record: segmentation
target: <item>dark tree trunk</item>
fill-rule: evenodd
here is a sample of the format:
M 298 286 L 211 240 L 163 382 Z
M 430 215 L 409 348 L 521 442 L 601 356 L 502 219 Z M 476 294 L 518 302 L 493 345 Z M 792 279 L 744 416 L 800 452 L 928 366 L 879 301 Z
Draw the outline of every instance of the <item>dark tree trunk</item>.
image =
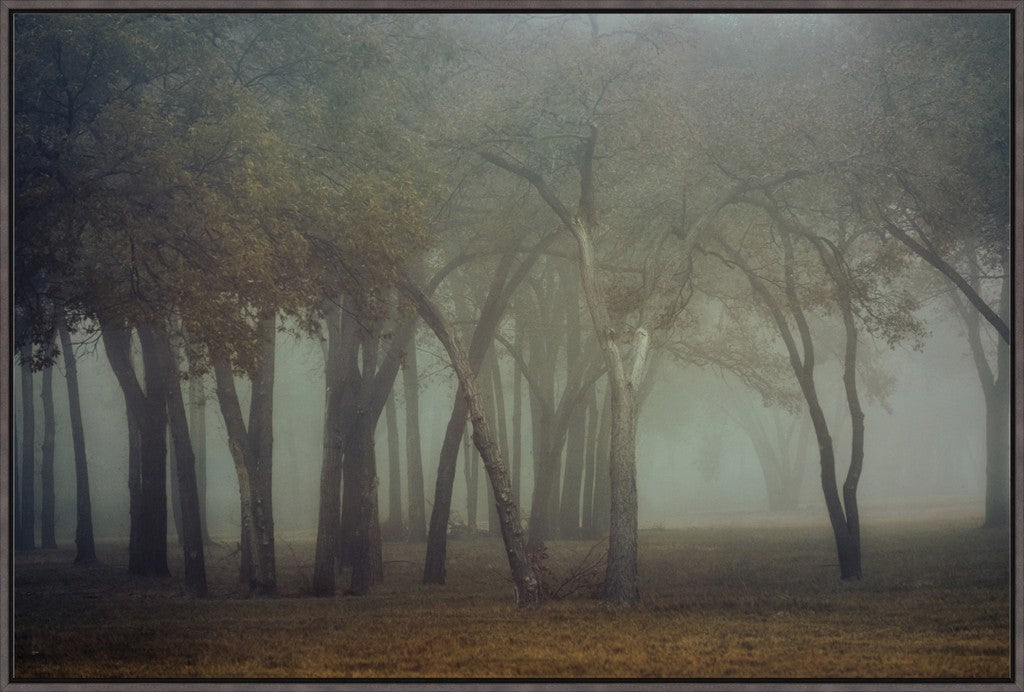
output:
M 55 423 L 53 399 L 53 365 L 43 370 L 41 396 L 44 426 L 43 431 L 41 470 L 41 547 L 47 549 L 57 548 L 55 534 L 55 502 L 54 471 Z
M 177 498 L 175 513 L 176 528 L 183 554 L 185 590 L 188 595 L 196 597 L 207 596 L 207 587 L 199 496 L 195 467 L 195 459 L 180 382 L 178 362 L 167 334 L 157 332 L 155 345 L 158 350 L 159 362 L 168 379 L 166 407 L 172 444 L 171 457 L 173 464 L 172 483 L 172 498 Z
M 139 420 L 140 440 L 140 476 L 142 504 L 141 538 L 143 554 L 141 573 L 163 576 L 169 574 L 167 562 L 167 524 L 166 463 L 167 453 L 166 440 L 167 418 L 166 402 L 167 396 L 167 374 L 161 366 L 156 335 L 151 327 L 141 326 L 138 330 L 144 367 L 145 389 L 144 404 Z
M 195 461 L 195 472 L 203 545 L 212 545 L 209 533 L 207 521 L 207 510 L 206 413 L 206 398 L 203 386 L 203 378 L 199 376 L 193 376 L 189 379 L 188 388 L 189 398 L 188 419 L 189 429 Z
M 355 331 L 348 324 L 340 308 L 333 306 L 327 311 L 327 352 L 325 362 L 326 384 L 326 401 L 318 526 L 314 568 L 313 591 L 316 596 L 329 596 L 335 594 L 337 565 L 340 559 L 341 529 L 340 522 L 341 500 L 341 486 L 346 430 L 355 402 L 355 386 L 358 352 L 358 342 Z
M 405 398 L 405 410 L 408 501 L 409 539 L 415 542 L 422 542 L 426 540 L 426 521 L 423 472 L 419 416 L 419 387 L 415 340 L 414 331 L 404 358 L 403 378 Z
M 68 396 L 70 422 L 74 456 L 76 487 L 76 555 L 75 564 L 88 564 L 96 561 L 91 511 L 91 502 L 86 451 L 77 373 L 77 363 L 66 327 L 62 324 L 58 330 L 65 368 Z
M 378 583 L 382 580 L 382 558 L 377 496 L 377 485 L 374 443 L 375 421 L 366 413 L 359 411 L 351 442 L 345 446 L 346 476 L 352 475 L 356 506 L 349 547 L 352 569 L 350 587 L 345 593 L 351 595 L 362 595 L 367 593 L 371 585 Z
M 404 532 L 403 526 L 402 505 L 399 436 L 396 407 L 393 393 L 388 398 L 385 407 L 385 419 L 387 431 L 388 452 L 389 488 L 389 511 L 387 525 L 387 534 L 396 539 L 401 538 Z
M 35 549 L 35 466 L 34 461 L 35 439 L 34 392 L 33 374 L 31 366 L 32 346 L 29 344 L 21 347 L 22 440 L 21 449 L 22 453 L 20 475 L 21 484 L 19 489 L 20 503 L 19 524 L 17 528 L 17 548 L 24 550 Z
M 142 351 L 145 392 L 137 378 L 131 356 L 131 332 L 123 329 L 103 329 L 103 338 L 108 358 L 124 395 L 129 425 L 129 481 L 131 522 L 129 542 L 129 572 L 146 576 L 165 576 L 169 574 L 167 563 L 166 430 L 166 377 L 159 365 L 153 329 L 143 326 L 138 329 Z
M 171 516 L 179 545 L 184 545 L 182 522 L 182 515 L 178 484 L 177 480 L 179 475 L 176 449 L 172 438 L 173 434 L 169 424 L 167 432 L 168 466 L 168 492 L 170 500 Z
M 241 513 L 241 557 L 240 580 L 247 584 L 251 595 L 274 595 L 276 591 L 276 573 L 271 485 L 272 475 L 272 405 L 275 356 L 276 316 L 264 315 L 259 319 L 258 330 L 260 353 L 258 371 L 251 376 L 252 388 L 248 428 L 243 420 L 230 365 L 222 360 L 214 363 L 218 398 L 228 435 L 230 448 L 239 482 Z

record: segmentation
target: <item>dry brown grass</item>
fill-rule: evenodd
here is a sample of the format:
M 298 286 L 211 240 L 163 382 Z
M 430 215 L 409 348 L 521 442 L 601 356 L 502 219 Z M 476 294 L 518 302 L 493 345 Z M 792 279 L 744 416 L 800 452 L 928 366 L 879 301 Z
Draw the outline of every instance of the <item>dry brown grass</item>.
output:
M 934 524 L 877 524 L 864 528 L 864 581 L 840 583 L 828 528 L 804 526 L 709 528 L 641 532 L 642 609 L 611 609 L 582 593 L 523 612 L 513 608 L 501 544 L 488 538 L 450 542 L 447 586 L 419 585 L 424 547 L 399 543 L 385 544 L 387 582 L 365 597 L 310 598 L 311 541 L 282 538 L 278 552 L 281 598 L 244 599 L 234 583 L 236 561 L 225 549 L 214 549 L 208 557 L 213 597 L 201 600 L 183 598 L 178 580 L 136 580 L 125 574 L 123 545 L 100 545 L 101 566 L 73 568 L 70 548 L 16 556 L 15 678 L 522 678 L 1007 678 L 1010 674 L 1010 569 L 1007 531 L 983 531 L 964 520 Z M 557 542 L 550 546 L 552 572 L 557 575 L 584 558 L 592 544 Z

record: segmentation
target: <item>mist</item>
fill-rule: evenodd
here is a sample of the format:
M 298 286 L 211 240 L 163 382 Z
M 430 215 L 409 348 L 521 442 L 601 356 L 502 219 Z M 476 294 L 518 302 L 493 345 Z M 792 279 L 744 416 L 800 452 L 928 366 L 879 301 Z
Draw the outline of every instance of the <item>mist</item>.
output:
M 16 582 L 46 581 L 60 595 L 58 564 L 134 599 L 134 588 L 175 590 L 190 599 L 297 597 L 343 609 L 356 597 L 387 613 L 391 597 L 429 604 L 429 588 L 447 588 L 472 609 L 504 588 L 516 611 L 559 601 L 596 601 L 637 613 L 706 608 L 720 616 L 751 600 L 750 579 L 777 614 L 809 601 L 815 614 L 844 611 L 878 583 L 927 627 L 932 608 L 915 608 L 893 555 L 904 555 L 919 576 L 967 546 L 977 567 L 961 585 L 994 613 L 1006 599 L 1005 555 L 1014 518 L 1011 313 L 1011 65 L 1012 17 L 1005 13 L 562 13 L 530 13 L 16 13 L 12 26 L 13 159 L 9 377 L 12 432 L 6 451 Z M 840 661 L 829 674 L 916 674 L 934 662 L 923 652 L 880 673 Z M 379 676 L 379 669 L 333 668 L 291 661 L 290 674 Z M 637 675 L 701 675 L 704 658 L 679 668 L 652 667 L 635 655 Z M 996 666 L 1002 649 L 956 659 L 959 672 Z M 1000 638 L 996 614 L 974 627 L 979 642 Z M 724 677 L 761 673 L 724 663 Z M 18 625 L 32 631 L 43 620 L 30 613 Z M 719 556 L 698 565 L 691 551 Z

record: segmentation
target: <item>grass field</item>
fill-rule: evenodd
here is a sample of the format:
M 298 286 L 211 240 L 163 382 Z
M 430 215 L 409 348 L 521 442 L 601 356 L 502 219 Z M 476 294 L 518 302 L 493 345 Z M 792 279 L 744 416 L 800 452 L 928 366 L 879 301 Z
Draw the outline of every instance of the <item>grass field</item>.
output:
M 865 579 L 856 583 L 840 583 L 828 527 L 813 525 L 648 530 L 641 532 L 641 609 L 624 610 L 605 607 L 585 589 L 526 612 L 515 609 L 500 542 L 487 538 L 450 541 L 447 586 L 419 585 L 424 546 L 385 543 L 386 582 L 364 597 L 313 598 L 308 596 L 312 570 L 312 540 L 281 537 L 278 543 L 279 598 L 245 599 L 234 582 L 238 560 L 225 548 L 212 548 L 207 561 L 213 597 L 200 600 L 184 598 L 178 579 L 138 580 L 126 575 L 124 544 L 100 544 L 100 566 L 73 567 L 71 548 L 17 555 L 14 599 L 14 679 L 55 678 L 462 678 L 1009 678 L 1011 662 L 1010 627 L 1011 609 L 1008 531 L 979 530 L 973 520 L 944 520 L 936 522 L 867 524 L 863 529 Z M 592 543 L 554 542 L 549 547 L 551 580 L 558 583 L 595 547 Z

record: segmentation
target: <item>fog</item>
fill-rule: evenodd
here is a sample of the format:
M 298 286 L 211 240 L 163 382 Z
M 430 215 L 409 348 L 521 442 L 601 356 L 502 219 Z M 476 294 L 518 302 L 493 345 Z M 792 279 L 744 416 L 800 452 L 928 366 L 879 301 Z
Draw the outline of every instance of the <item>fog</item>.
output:
M 985 446 L 984 401 L 961 328 L 953 317 L 934 310 L 931 333 L 920 352 L 903 349 L 882 351 L 881 359 L 896 382 L 884 405 L 867 405 L 866 462 L 859 493 L 865 518 L 927 518 L 943 512 L 980 516 L 983 507 Z M 761 401 L 717 369 L 666 364 L 641 411 L 637 468 L 640 527 L 649 528 L 770 521 L 763 475 L 750 440 L 724 410 L 738 397 L 761 417 L 768 414 Z M 275 391 L 274 472 L 275 528 L 283 540 L 308 539 L 315 533 L 323 443 L 323 354 L 319 343 L 282 334 L 278 339 L 278 366 Z M 124 538 L 128 535 L 127 438 L 123 398 L 99 344 L 88 344 L 80 350 L 79 371 L 96 538 Z M 237 475 L 228 450 L 226 434 L 212 387 L 207 385 L 207 517 L 210 533 L 219 541 L 236 542 L 239 528 Z M 421 394 L 421 427 L 428 503 L 432 501 L 433 473 L 456 388 L 437 345 L 421 338 L 421 372 L 430 373 Z M 56 422 L 56 530 L 58 541 L 72 541 L 75 529 L 74 473 L 64 379 L 54 378 Z M 806 459 L 798 512 L 781 515 L 795 521 L 826 521 L 813 438 L 802 452 Z M 387 450 L 382 417 L 376 441 L 381 498 L 388 497 Z M 452 506 L 464 522 L 466 494 L 461 455 Z M 711 477 L 700 470 L 711 440 L 721 439 L 718 463 Z M 532 462 L 527 428 L 524 444 L 524 497 L 532 486 Z M 848 466 L 847 433 L 836 430 L 840 477 Z M 21 381 L 15 377 L 13 396 L 15 422 L 21 419 Z M 405 429 L 399 400 L 400 447 L 404 449 Z M 40 456 L 42 432 L 37 422 L 36 459 Z M 36 412 L 42 410 L 36 374 Z
M 858 503 L 863 522 L 951 515 L 996 525 L 1008 518 L 1009 48 L 1005 22 L 996 15 L 518 15 L 285 15 L 264 15 L 26 16 L 18 21 L 14 344 L 64 373 L 54 340 L 63 327 L 75 334 L 95 534 L 103 540 L 130 534 L 129 422 L 139 427 L 140 484 L 165 468 L 168 497 L 190 492 L 191 459 L 179 480 L 160 456 L 154 427 L 171 431 L 180 451 L 200 447 L 175 420 L 178 405 L 193 410 L 188 378 L 200 378 L 205 392 L 205 522 L 215 541 L 238 544 L 244 525 L 269 507 L 278 541 L 330 545 L 340 484 L 359 536 L 388 522 L 390 485 L 400 483 L 402 506 L 388 539 L 407 537 L 413 504 L 402 377 L 416 353 L 426 516 L 451 481 L 450 527 L 469 522 L 487 528 L 489 486 L 510 526 L 522 515 L 533 544 L 549 538 L 602 538 L 626 514 L 642 529 L 789 521 L 847 527 L 859 549 Z M 56 539 L 74 540 L 76 500 L 67 389 L 59 375 L 56 388 Z M 35 377 L 35 441 L 22 440 L 24 370 L 14 354 L 11 398 L 18 450 L 30 444 L 38 474 L 43 440 L 39 373 Z M 456 401 L 464 401 L 477 438 L 469 460 L 462 445 L 452 483 L 443 451 Z M 400 475 L 391 475 L 383 403 L 388 391 L 397 405 Z M 375 457 L 366 450 L 365 425 L 375 426 Z

